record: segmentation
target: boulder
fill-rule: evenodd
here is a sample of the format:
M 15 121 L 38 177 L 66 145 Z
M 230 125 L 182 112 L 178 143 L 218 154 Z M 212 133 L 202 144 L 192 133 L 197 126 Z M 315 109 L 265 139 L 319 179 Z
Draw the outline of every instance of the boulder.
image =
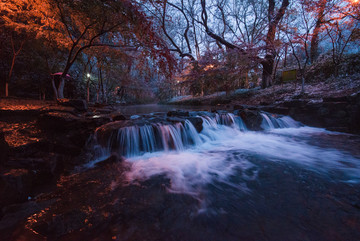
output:
M 259 111 L 251 110 L 245 109 L 247 110 L 239 111 L 239 115 L 242 119 L 246 125 L 249 130 L 258 131 L 258 130 L 262 130 L 261 124 L 262 124 L 263 119 Z
M 60 132 L 64 132 L 70 130 L 74 128 L 78 128 L 80 119 L 79 117 L 69 113 L 57 112 L 48 112 L 39 116 L 37 122 L 40 128 L 44 130 L 51 130 Z
M 189 117 L 185 119 L 189 120 L 192 123 L 197 131 L 198 132 L 200 133 L 203 129 L 203 122 L 202 118 L 198 117 Z
M 75 108 L 76 110 L 81 111 L 87 111 L 88 107 L 86 101 L 81 99 L 61 99 L 57 101 L 59 105 L 66 106 L 70 106 Z
M 243 110 L 246 108 L 242 105 L 234 105 L 233 108 L 234 111 L 239 110 Z
M 190 116 L 188 111 L 177 110 L 175 111 L 169 111 L 167 114 L 167 116 L 172 117 L 188 117 Z
M 267 106 L 265 106 L 261 107 L 261 110 L 266 112 L 278 114 L 284 115 L 288 115 L 289 111 L 289 108 L 277 106 L 271 105 Z
M 115 112 L 111 114 L 111 117 L 113 121 L 127 120 L 126 116 L 125 116 L 119 112 Z
M 178 122 L 184 123 L 185 121 L 185 119 L 184 118 L 174 117 L 169 117 L 165 119 L 167 120 L 166 121 L 173 123 L 180 123 Z
M 108 142 L 108 140 L 112 137 L 113 133 L 117 133 L 120 128 L 121 130 L 121 128 L 133 125 L 133 122 L 129 121 L 116 121 L 101 126 L 96 129 L 95 134 L 95 135 L 97 142 L 103 146 L 106 146 Z
M 97 163 L 96 162 L 96 166 L 98 166 L 98 167 L 110 165 L 116 163 L 122 162 L 124 160 L 123 157 L 119 156 L 118 154 L 114 152 L 115 153 L 113 153 L 106 159 Z
M 4 133 L 2 132 L 0 132 L 0 165 L 1 165 L 5 164 L 8 160 L 9 154 L 9 146 L 7 142 L 5 140 Z

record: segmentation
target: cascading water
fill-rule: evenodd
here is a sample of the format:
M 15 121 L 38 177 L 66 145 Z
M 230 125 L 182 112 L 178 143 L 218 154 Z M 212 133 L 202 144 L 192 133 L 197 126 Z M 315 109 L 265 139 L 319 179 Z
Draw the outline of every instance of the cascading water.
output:
M 200 134 L 189 120 L 185 119 L 184 122 L 180 122 L 173 124 L 148 124 L 140 126 L 129 126 L 121 128 L 111 134 L 105 146 L 98 146 L 100 157 L 107 156 L 114 152 L 122 156 L 129 157 L 139 156 L 145 153 L 150 153 L 160 151 L 168 151 L 173 150 L 180 151 L 192 146 L 201 144 L 210 139 L 214 139 L 213 131 L 217 129 L 220 126 L 227 126 L 237 130 L 246 131 L 247 129 L 241 118 L 230 113 L 223 114 L 216 114 L 213 116 L 199 116 L 196 118 L 201 118 L 203 122 L 203 130 Z
M 305 127 L 300 123 L 287 116 L 278 116 L 263 112 L 261 114 L 263 119 L 260 127 L 267 132 L 255 131 L 248 131 L 241 118 L 231 113 L 209 113 L 195 116 L 202 121 L 202 129 L 199 133 L 192 122 L 186 118 L 182 122 L 162 124 L 158 123 L 139 126 L 129 126 L 120 128 L 112 132 L 105 145 L 97 145 L 99 154 L 95 163 L 109 156 L 114 152 L 126 158 L 132 165 L 132 170 L 127 174 L 129 181 L 146 179 L 154 175 L 166 173 L 172 177 L 172 191 L 194 192 L 194 187 L 198 187 L 202 183 L 208 183 L 215 178 L 229 184 L 226 179 L 237 169 L 243 169 L 242 175 L 246 180 L 255 176 L 247 176 L 246 170 L 254 166 L 248 159 L 247 155 L 253 155 L 270 160 L 282 161 L 284 160 L 321 170 L 343 170 L 350 179 L 360 175 L 360 165 L 357 159 L 345 153 L 330 149 L 321 149 L 315 146 L 310 145 L 300 140 L 309 136 L 327 133 L 324 129 Z M 300 139 L 295 141 L 294 136 Z M 242 153 L 239 157 L 237 153 Z
M 279 128 L 295 128 L 303 126 L 298 122 L 294 120 L 288 116 L 284 116 L 276 117 L 268 113 L 264 113 L 264 111 L 261 115 L 263 119 L 263 121 L 261 127 L 265 130 L 269 130 Z

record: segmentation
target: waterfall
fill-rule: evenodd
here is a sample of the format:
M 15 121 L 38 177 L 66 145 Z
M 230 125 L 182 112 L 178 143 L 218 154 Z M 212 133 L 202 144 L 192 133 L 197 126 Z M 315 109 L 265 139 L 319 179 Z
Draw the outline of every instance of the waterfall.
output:
M 218 125 L 222 125 L 231 127 L 238 130 L 245 131 L 247 130 L 246 126 L 240 116 L 235 116 L 235 115 L 231 113 L 226 113 L 220 114 L 216 113 L 214 117 L 204 116 L 200 116 L 203 120 L 203 124 L 204 128 L 217 128 Z
M 292 119 L 291 117 L 287 116 L 279 116 L 273 115 L 269 113 L 262 112 L 261 115 L 263 119 L 261 126 L 264 130 L 269 130 L 279 128 L 296 128 L 301 126 L 301 123 L 298 122 Z
M 220 126 L 225 126 L 239 130 L 245 131 L 246 127 L 241 118 L 230 113 L 224 113 L 222 114 L 216 114 L 212 116 L 195 116 L 202 119 L 203 131 L 199 133 L 191 122 L 186 119 L 184 121 L 173 124 L 162 124 L 158 123 L 152 124 L 147 124 L 140 126 L 136 125 L 123 127 L 111 132 L 105 144 L 97 144 L 95 148 L 95 156 L 107 156 L 114 152 L 125 157 L 132 157 L 141 155 L 145 153 L 161 151 L 169 151 L 173 150 L 180 151 L 190 147 L 199 145 L 207 141 L 217 139 L 213 133 Z M 95 133 L 95 138 L 97 138 L 97 133 Z
M 229 130 L 233 129 L 234 132 L 242 132 L 247 131 L 246 126 L 241 118 L 231 113 L 210 113 L 206 114 L 198 115 L 194 117 L 202 119 L 202 131 L 199 133 L 191 121 L 187 119 L 176 123 L 157 123 L 141 125 L 132 125 L 112 130 L 106 135 L 102 134 L 102 141 L 98 142 L 94 149 L 94 154 L 97 158 L 109 156 L 113 152 L 125 157 L 133 157 L 142 155 L 145 153 L 149 153 L 161 151 L 181 151 L 191 147 L 200 145 L 205 142 L 217 140 L 223 135 L 222 130 Z M 286 116 L 282 116 L 277 118 L 266 113 L 261 113 L 263 118 L 262 127 L 265 130 L 279 128 L 298 127 L 299 123 Z M 95 132 L 95 140 L 99 133 Z M 101 128 L 100 132 L 105 130 Z

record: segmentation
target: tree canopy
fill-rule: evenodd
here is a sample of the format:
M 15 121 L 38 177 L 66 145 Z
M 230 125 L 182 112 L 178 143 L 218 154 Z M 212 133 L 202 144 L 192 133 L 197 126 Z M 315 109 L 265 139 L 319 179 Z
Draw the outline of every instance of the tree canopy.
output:
M 260 85 L 265 88 L 277 82 L 278 69 L 298 68 L 299 78 L 303 80 L 309 66 L 317 63 L 319 56 L 330 55 L 336 72 L 345 54 L 354 52 L 359 41 L 359 2 L 352 0 L 315 0 L 259 0 L 165 0 L 159 1 L 143 0 L 5 0 L 0 3 L 0 41 L 4 47 L 1 52 L 2 60 L 0 67 L 6 75 L 1 77 L 2 81 L 15 90 L 15 82 L 19 84 L 25 78 L 18 70 L 20 65 L 36 70 L 45 70 L 48 76 L 55 72 L 62 72 L 62 77 L 52 83 L 55 98 L 64 98 L 64 84 L 70 82 L 65 77 L 70 73 L 73 84 L 88 96 L 105 95 L 120 89 L 138 95 L 144 91 L 158 93 L 167 85 L 167 97 L 180 82 L 194 93 L 203 94 L 208 92 Z M 212 82 L 211 88 L 206 87 Z

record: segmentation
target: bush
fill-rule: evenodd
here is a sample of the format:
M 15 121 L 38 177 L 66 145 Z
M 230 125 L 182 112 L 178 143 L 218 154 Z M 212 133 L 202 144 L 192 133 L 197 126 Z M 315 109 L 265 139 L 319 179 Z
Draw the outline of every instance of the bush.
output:
M 344 56 L 343 60 L 339 66 L 335 66 L 332 59 L 331 55 L 326 55 L 320 56 L 318 60 L 308 68 L 305 77 L 307 82 L 325 81 L 334 77 L 336 68 L 337 67 L 339 76 L 347 76 L 356 74 L 360 72 L 360 54 L 349 54 Z

